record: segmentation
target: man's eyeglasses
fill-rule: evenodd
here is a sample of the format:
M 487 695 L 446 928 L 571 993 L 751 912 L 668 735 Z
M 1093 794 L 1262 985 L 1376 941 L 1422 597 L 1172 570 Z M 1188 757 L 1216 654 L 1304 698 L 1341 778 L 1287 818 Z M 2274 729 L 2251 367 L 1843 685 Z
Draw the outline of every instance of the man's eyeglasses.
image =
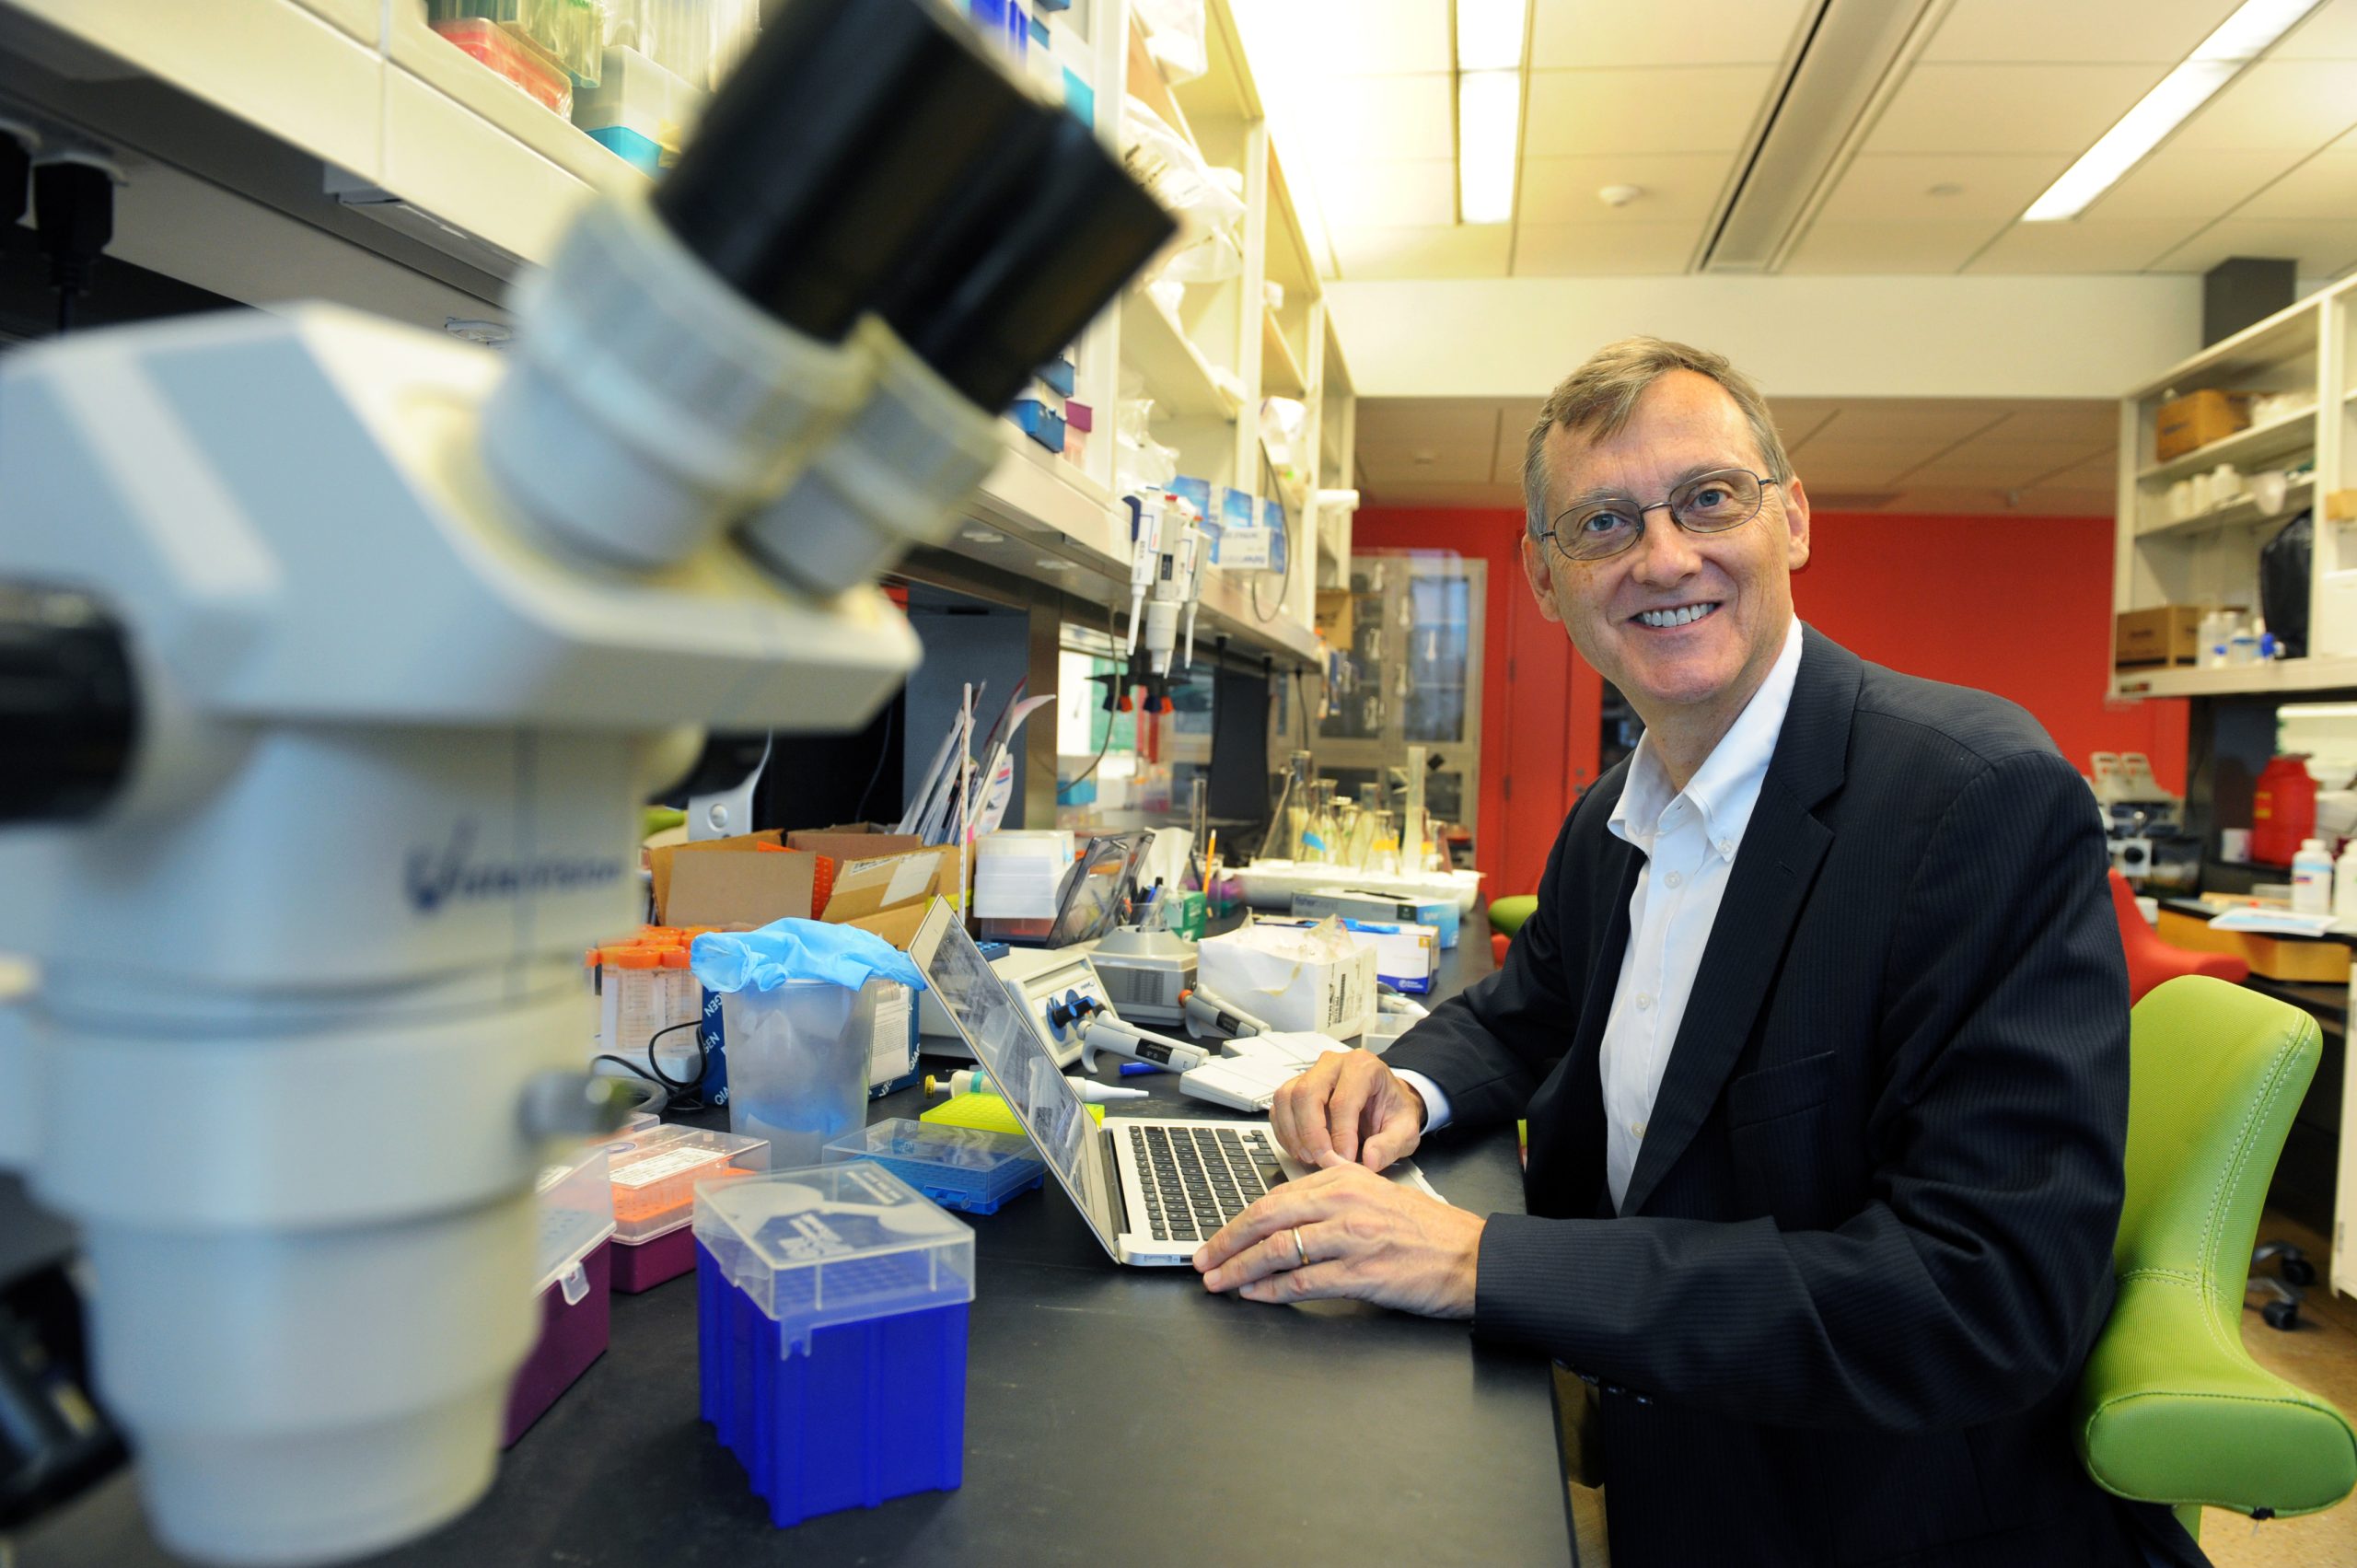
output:
M 1766 489 L 1778 483 L 1744 470 L 1732 468 L 1697 475 L 1679 483 L 1661 501 L 1642 505 L 1630 495 L 1589 502 L 1563 513 L 1544 534 L 1564 556 L 1574 561 L 1592 562 L 1615 556 L 1636 544 L 1644 532 L 1646 513 L 1665 508 L 1678 527 L 1700 536 L 1727 531 L 1753 519 L 1762 508 Z

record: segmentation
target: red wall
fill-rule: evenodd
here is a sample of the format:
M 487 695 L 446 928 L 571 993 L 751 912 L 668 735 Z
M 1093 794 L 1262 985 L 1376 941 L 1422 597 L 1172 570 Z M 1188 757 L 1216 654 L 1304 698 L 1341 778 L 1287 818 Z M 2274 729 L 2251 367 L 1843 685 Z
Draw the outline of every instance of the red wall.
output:
M 1794 580 L 1795 604 L 1804 620 L 1863 656 L 1910 674 L 1986 689 L 2020 703 L 2044 725 L 2065 756 L 2085 772 L 2094 750 L 2144 750 L 2165 787 L 2183 791 L 2188 715 L 2182 700 L 2117 703 L 2108 698 L 2113 532 L 2111 519 L 1817 513 L 1813 519 L 1813 561 Z M 1533 615 L 1515 552 L 1522 515 L 1500 508 L 1421 509 L 1375 507 L 1356 514 L 1353 548 L 1450 550 L 1490 562 L 1483 680 L 1483 772 L 1477 856 L 1493 895 L 1534 888 L 1553 830 L 1595 765 L 1597 678 L 1570 649 L 1562 631 Z

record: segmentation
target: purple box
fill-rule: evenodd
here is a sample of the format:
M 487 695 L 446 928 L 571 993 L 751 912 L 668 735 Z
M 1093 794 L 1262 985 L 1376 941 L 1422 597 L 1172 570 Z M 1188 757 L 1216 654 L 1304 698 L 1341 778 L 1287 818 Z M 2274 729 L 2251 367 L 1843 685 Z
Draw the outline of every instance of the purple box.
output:
M 683 1223 L 673 1230 L 643 1242 L 633 1243 L 618 1238 L 613 1242 L 612 1290 L 625 1294 L 638 1294 L 691 1272 L 695 1266 L 695 1245 L 691 1226 Z
M 610 1238 L 597 1245 L 580 1262 L 578 1277 L 569 1274 L 540 1293 L 541 1330 L 535 1346 L 517 1376 L 509 1400 L 502 1446 L 511 1446 L 605 1351 L 610 1343 L 611 1258 L 615 1245 Z

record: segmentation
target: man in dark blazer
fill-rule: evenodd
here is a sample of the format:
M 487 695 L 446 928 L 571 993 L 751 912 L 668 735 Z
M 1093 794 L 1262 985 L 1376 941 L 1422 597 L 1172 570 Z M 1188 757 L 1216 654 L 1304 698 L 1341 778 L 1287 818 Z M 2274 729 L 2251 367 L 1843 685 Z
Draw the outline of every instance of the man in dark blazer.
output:
M 1209 1287 L 1271 1301 L 1342 1295 L 1446 1317 L 1546 1352 L 1593 1387 L 1617 1568 L 1717 1564 L 2125 1565 L 2202 1560 L 2164 1510 L 2131 1509 L 2098 1491 L 2077 1462 L 2065 1424 L 2073 1387 L 2110 1307 L 2128 1092 L 2128 993 L 2095 802 L 2031 717 L 1995 696 L 1909 678 L 1864 662 L 1794 619 L 1789 574 L 1808 559 L 1808 505 L 1758 392 L 1718 355 L 1639 338 L 1604 349 L 1557 389 L 1530 436 L 1524 563 L 1541 607 L 1647 721 L 1645 740 L 1574 807 L 1503 970 L 1439 1007 L 1387 1053 L 1331 1056 L 1284 1089 L 1271 1115 L 1281 1140 L 1318 1171 L 1264 1200 L 1207 1243 L 1196 1261 Z M 1528 1119 L 1527 1215 L 1473 1216 L 1374 1177 L 1437 1126 L 1491 1127 Z

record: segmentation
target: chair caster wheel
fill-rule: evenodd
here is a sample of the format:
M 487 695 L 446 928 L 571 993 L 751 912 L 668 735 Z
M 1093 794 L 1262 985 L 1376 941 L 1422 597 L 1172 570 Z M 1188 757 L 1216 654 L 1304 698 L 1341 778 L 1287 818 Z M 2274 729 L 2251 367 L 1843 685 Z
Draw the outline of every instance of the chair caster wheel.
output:
M 2264 1321 L 2271 1329 L 2287 1331 L 2294 1329 L 2298 1323 L 2298 1308 L 2295 1303 L 2282 1301 L 2271 1301 L 2262 1305 L 2261 1313 Z
M 2280 1260 L 2279 1270 L 2281 1276 L 2287 1283 L 2303 1288 L 2314 1285 L 2317 1278 L 2314 1263 L 2305 1258 L 2286 1257 Z

